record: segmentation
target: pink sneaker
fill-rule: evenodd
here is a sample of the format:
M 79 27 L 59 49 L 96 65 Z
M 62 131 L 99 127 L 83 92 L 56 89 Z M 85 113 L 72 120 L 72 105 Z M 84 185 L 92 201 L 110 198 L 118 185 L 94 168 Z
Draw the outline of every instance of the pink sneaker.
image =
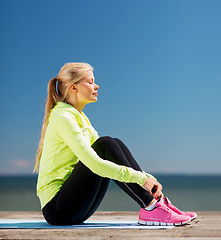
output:
M 162 226 L 171 225 L 169 226 L 178 225 L 182 225 L 187 223 L 191 221 L 191 219 L 189 216 L 181 215 L 178 214 L 173 211 L 164 204 L 162 199 L 160 199 L 156 204 L 155 208 L 153 210 L 149 211 L 142 208 L 140 210 L 138 223 L 142 225 L 164 225 Z
M 176 213 L 180 215 L 185 215 L 190 217 L 191 219 L 192 220 L 196 218 L 197 216 L 198 215 L 194 212 L 184 212 L 180 210 L 176 207 L 173 205 L 172 204 L 170 200 L 166 197 L 165 199 L 164 197 L 164 201 L 165 205 Z

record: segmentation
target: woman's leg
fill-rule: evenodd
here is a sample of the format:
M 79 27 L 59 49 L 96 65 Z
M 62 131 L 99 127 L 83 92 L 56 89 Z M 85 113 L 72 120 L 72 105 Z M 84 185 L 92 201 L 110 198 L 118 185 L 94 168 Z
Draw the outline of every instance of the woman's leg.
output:
M 124 165 L 125 166 L 130 167 L 138 171 L 142 171 L 138 164 L 137 163 L 128 149 L 123 143 L 123 142 L 118 139 L 109 137 L 102 137 L 95 141 L 95 142 L 92 146 L 97 153 L 101 158 L 108 159 L 108 160 L 120 165 Z M 129 183 L 121 182 L 114 180 L 115 183 L 131 197 L 143 208 L 144 208 L 149 205 L 149 203 L 153 200 L 153 196 L 139 185 L 135 183 Z
M 95 174 L 89 169 L 79 161 L 70 176 L 63 185 L 58 193 L 43 209 L 43 213 L 45 218 L 50 224 L 55 225 L 68 225 L 81 223 L 91 216 L 96 210 L 100 204 L 106 192 L 109 183 L 109 179 L 101 177 Z
M 130 151 L 127 147 L 120 139 L 116 138 L 114 138 L 114 139 L 119 145 L 124 153 L 124 154 L 128 160 L 132 168 L 138 171 L 142 171 L 142 170 L 132 155 Z
M 109 183 L 109 179 L 101 177 L 95 174 L 79 161 L 72 173 L 63 185 L 58 194 L 42 209 L 46 220 L 51 224 L 56 225 L 67 225 L 81 223 L 91 216 L 96 210 L 100 204 L 106 192 Z M 100 137 L 92 146 L 92 147 L 100 157 L 107 159 L 120 165 L 123 165 L 134 168 L 135 170 L 142 171 L 127 148 L 119 139 L 115 139 L 108 137 Z M 152 195 L 150 194 L 137 184 L 133 183 L 123 183 L 118 181 L 114 181 L 142 207 L 146 207 L 153 199 Z

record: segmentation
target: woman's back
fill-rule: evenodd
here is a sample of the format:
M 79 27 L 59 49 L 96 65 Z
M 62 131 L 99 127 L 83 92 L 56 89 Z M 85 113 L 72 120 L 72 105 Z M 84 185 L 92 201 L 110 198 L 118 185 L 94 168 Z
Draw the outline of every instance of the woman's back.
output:
M 73 126 L 77 125 L 79 130 L 81 131 L 85 141 L 88 144 L 89 148 L 98 137 L 98 134 L 91 125 L 88 119 L 83 113 L 79 113 L 75 108 L 68 104 L 61 102 L 59 102 L 52 110 L 49 118 L 49 122 L 47 128 L 45 136 L 42 154 L 39 169 L 39 174 L 37 188 L 37 193 L 41 200 L 41 205 L 44 206 L 46 202 L 52 198 L 59 190 L 61 186 L 70 175 L 78 161 L 77 157 L 72 150 L 64 140 L 59 134 L 59 131 L 65 131 L 65 125 L 61 124 L 67 119 L 73 121 Z M 67 129 L 67 131 L 71 131 L 71 129 Z

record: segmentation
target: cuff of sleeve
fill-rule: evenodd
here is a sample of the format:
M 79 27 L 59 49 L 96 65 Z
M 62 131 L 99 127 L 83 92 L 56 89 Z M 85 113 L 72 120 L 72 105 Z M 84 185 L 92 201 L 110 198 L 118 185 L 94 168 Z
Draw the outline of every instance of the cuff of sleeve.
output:
M 128 175 L 129 177 L 126 182 L 136 183 L 140 185 L 140 186 L 144 186 L 143 185 L 145 182 L 147 176 L 143 172 L 139 171 L 133 169 L 128 167 L 127 169 L 128 171 Z
M 146 171 L 141 171 L 149 178 L 155 178 L 157 180 L 154 176 L 150 174 L 145 172 Z
M 143 186 L 146 180 L 146 175 L 143 175 L 142 179 L 141 179 L 140 183 L 137 183 L 142 187 Z
M 146 176 L 147 177 L 143 172 L 137 171 L 136 170 L 137 183 L 141 186 L 143 186 L 146 180 Z

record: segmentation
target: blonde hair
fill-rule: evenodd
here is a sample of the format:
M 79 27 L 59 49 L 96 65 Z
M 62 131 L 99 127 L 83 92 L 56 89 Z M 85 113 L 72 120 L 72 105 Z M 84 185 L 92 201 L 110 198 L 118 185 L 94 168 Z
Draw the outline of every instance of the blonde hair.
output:
M 48 84 L 48 94 L 46 103 L 45 108 L 45 112 L 42 129 L 41 133 L 41 137 L 39 143 L 36 158 L 36 162 L 34 168 L 34 172 L 37 172 L 41 157 L 42 153 L 45 135 L 49 120 L 50 113 L 53 107 L 59 102 L 65 102 L 65 101 L 67 97 L 69 87 L 74 83 L 76 83 L 80 80 L 81 80 L 85 73 L 90 70 L 94 71 L 93 70 L 92 66 L 87 63 L 79 63 L 76 62 L 72 63 L 66 63 L 61 69 L 57 77 L 51 79 Z

